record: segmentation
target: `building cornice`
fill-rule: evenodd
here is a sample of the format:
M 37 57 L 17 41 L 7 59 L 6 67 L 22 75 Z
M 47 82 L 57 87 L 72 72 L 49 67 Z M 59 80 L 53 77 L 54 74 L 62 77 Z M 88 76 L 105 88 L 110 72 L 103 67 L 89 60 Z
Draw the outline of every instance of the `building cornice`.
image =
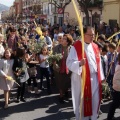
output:
M 105 2 L 104 0 L 104 5 L 116 4 L 120 3 L 120 0 L 115 0 L 111 1 L 107 1 Z

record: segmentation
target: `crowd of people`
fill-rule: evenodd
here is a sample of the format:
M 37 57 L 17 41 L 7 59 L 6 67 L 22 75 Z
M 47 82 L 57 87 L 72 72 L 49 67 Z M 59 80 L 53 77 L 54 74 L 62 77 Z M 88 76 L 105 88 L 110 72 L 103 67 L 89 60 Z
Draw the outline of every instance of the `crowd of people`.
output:
M 59 92 L 59 102 L 63 105 L 65 97 L 69 97 L 68 90 L 70 89 L 72 92 L 72 96 L 74 112 L 76 116 L 76 120 L 80 120 L 80 104 L 81 86 L 81 82 L 82 66 L 86 67 L 87 76 L 85 85 L 84 94 L 85 92 L 83 103 L 84 101 L 84 106 L 82 116 L 82 120 L 97 120 L 98 110 L 100 104 L 101 98 L 101 91 L 102 87 L 101 82 L 106 81 L 104 84 L 108 83 L 109 93 L 106 99 L 112 99 L 113 101 L 110 106 L 108 114 L 107 120 L 111 120 L 113 119 L 116 108 L 120 106 L 120 79 L 119 75 L 120 65 L 120 55 L 119 34 L 115 36 L 111 39 L 107 40 L 109 36 L 118 31 L 118 27 L 113 27 L 113 32 L 109 32 L 107 26 L 105 29 L 103 23 L 98 29 L 96 28 L 94 33 L 94 28 L 85 26 L 84 30 L 84 36 L 85 56 L 86 57 L 82 58 L 82 49 L 81 38 L 78 26 L 65 25 L 61 26 L 57 25 L 38 25 L 41 29 L 42 35 L 39 34 L 34 23 L 29 24 L 27 23 L 18 24 L 4 23 L 0 28 L 0 83 L 0 89 L 4 90 L 5 105 L 4 108 L 8 108 L 8 105 L 10 101 L 10 90 L 17 86 L 17 91 L 16 102 L 26 102 L 24 95 L 27 87 L 27 91 L 30 92 L 32 91 L 32 87 L 34 87 L 35 94 L 41 93 L 39 92 L 44 90 L 43 79 L 45 78 L 47 85 L 47 91 L 48 95 L 52 94 L 51 84 L 52 84 L 54 79 Z M 48 60 L 48 59 L 51 54 L 62 54 L 62 59 L 58 61 L 53 61 L 51 65 Z M 33 43 L 32 50 L 29 45 L 31 42 L 39 44 L 42 44 L 42 46 L 40 50 L 36 52 L 34 51 L 35 47 Z M 20 85 L 16 85 L 14 81 L 8 80 L 8 76 L 10 76 Z M 38 85 L 38 81 L 40 78 L 40 85 Z M 95 33 L 99 34 L 97 38 L 96 37 Z M 91 110 L 86 112 L 86 108 L 87 109 Z M 105 90 L 103 94 L 107 94 Z M 41 42 L 41 41 L 45 43 L 43 45 Z M 40 37 L 43 36 L 43 39 Z M 87 98 L 87 101 L 84 100 Z

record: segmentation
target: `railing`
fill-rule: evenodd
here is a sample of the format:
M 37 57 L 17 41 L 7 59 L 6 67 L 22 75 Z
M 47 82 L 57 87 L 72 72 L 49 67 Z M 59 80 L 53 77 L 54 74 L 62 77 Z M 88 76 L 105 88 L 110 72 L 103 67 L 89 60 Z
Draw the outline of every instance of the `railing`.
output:
M 103 0 L 94 0 L 93 4 L 91 1 L 88 5 L 89 8 L 94 7 L 102 7 L 103 3 Z

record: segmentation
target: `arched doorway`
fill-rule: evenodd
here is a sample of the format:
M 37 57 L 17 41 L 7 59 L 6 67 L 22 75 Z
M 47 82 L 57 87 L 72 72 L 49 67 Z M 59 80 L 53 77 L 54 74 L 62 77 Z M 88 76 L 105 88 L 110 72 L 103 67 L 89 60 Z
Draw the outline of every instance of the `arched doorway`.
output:
M 100 13 L 99 15 L 96 11 L 92 16 L 92 25 L 96 24 L 99 25 L 100 23 Z

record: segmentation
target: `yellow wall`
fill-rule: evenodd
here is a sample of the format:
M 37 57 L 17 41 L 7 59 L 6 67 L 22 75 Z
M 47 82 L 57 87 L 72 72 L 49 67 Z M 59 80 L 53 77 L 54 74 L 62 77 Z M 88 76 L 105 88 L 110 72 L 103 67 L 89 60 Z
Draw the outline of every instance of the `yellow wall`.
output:
M 68 18 L 69 20 L 68 21 L 70 24 L 72 24 L 72 25 L 76 25 L 78 21 L 77 21 L 77 18 L 72 2 L 65 8 L 65 15 L 64 18 L 66 22 L 66 15 L 67 15 L 67 13 L 69 13 L 69 18 Z M 92 16 L 94 13 L 97 12 L 97 14 L 101 15 L 101 13 L 99 9 L 96 8 L 92 8 L 92 15 L 91 15 L 91 12 L 89 11 L 89 17 L 92 17 Z M 74 1 L 75 1 L 80 13 L 83 21 L 83 17 L 85 17 L 85 14 L 84 14 L 85 13 L 81 11 L 78 3 L 77 0 Z M 91 24 L 92 24 L 92 21 L 91 21 Z M 92 19 L 91 19 L 92 20 Z
M 70 4 L 66 6 L 65 11 L 64 19 L 66 22 L 66 17 L 69 13 L 68 21 L 72 24 L 76 24 L 77 20 L 77 18 L 73 5 L 72 1 Z M 75 0 L 75 2 L 79 10 L 79 5 L 77 1 L 78 0 Z
M 117 23 L 120 24 L 120 0 L 104 0 L 103 14 L 103 21 L 107 23 L 108 24 L 109 24 L 109 20 L 112 19 L 113 20 L 117 20 Z

